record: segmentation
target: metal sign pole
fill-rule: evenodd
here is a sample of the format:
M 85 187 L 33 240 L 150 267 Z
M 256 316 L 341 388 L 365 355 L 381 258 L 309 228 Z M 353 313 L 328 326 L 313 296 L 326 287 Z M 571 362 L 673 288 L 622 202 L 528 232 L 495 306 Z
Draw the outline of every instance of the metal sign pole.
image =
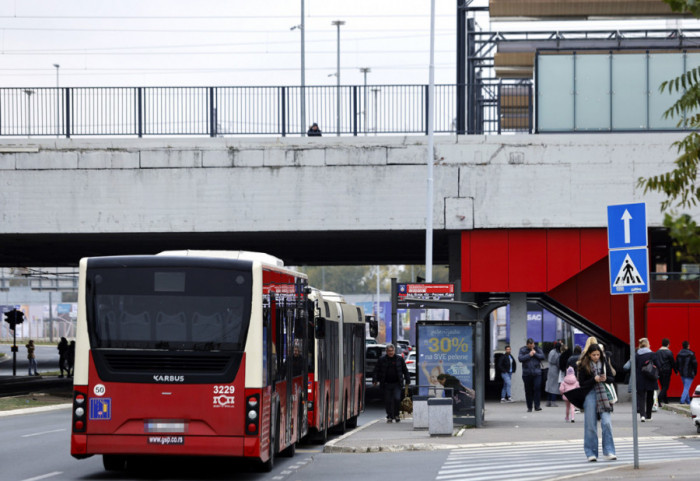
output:
M 637 418 L 636 373 L 635 333 L 634 318 L 634 294 L 628 294 L 629 327 L 630 337 L 630 376 L 632 404 L 633 443 L 634 465 L 634 469 L 639 469 L 638 434 Z

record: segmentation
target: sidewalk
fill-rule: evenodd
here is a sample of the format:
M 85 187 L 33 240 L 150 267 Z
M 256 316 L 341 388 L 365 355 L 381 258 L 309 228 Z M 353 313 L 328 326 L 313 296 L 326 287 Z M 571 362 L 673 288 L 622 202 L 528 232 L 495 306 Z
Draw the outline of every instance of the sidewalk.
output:
M 522 443 L 532 444 L 555 441 L 581 443 L 583 439 L 583 413 L 577 414 L 575 423 L 564 422 L 564 402 L 559 402 L 557 407 L 543 407 L 543 411 L 527 413 L 524 401 L 514 403 L 486 402 L 484 424 L 481 428 L 456 428 L 453 436 L 430 436 L 427 430 L 413 430 L 411 417 L 404 419 L 399 423 L 386 423 L 384 418 L 373 420 L 346 434 L 327 443 L 324 448 L 324 453 L 364 453 L 451 449 L 479 445 L 517 446 Z M 670 437 L 700 439 L 684 405 L 670 404 L 652 415 L 652 420 L 645 423 L 637 422 L 638 438 Z M 671 473 L 675 473 L 675 479 L 697 479 L 700 468 L 700 450 L 697 459 L 672 464 L 663 463 L 649 464 L 640 459 L 640 469 L 636 470 L 627 464 L 611 467 L 605 465 L 605 470 L 614 469 L 615 478 L 655 479 L 668 478 Z M 613 431 L 616 439 L 633 438 L 631 403 L 616 404 L 613 416 Z

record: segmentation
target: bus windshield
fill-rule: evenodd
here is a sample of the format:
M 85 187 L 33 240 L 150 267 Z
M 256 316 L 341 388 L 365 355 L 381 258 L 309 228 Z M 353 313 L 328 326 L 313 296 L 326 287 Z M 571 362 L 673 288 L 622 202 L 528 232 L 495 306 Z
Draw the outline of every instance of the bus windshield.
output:
M 181 267 L 139 266 L 123 266 L 88 268 L 86 292 L 88 330 L 93 348 L 214 351 L 243 351 L 250 318 L 252 287 L 251 270 L 185 266 Z

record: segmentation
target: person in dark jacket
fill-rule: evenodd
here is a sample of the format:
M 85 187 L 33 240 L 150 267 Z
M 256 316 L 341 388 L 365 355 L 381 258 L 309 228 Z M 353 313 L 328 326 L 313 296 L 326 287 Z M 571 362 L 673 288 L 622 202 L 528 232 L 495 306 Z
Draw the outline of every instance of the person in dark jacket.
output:
M 522 378 L 524 383 L 527 408 L 527 412 L 532 412 L 533 404 L 536 411 L 541 411 L 540 403 L 541 389 L 541 361 L 545 359 L 544 353 L 540 348 L 535 346 L 533 338 L 527 338 L 526 345 L 520 348 L 518 359 L 522 364 Z
M 307 136 L 322 136 L 322 132 L 319 128 L 317 123 L 313 123 L 311 127 L 309 128 L 307 132 Z
M 376 364 L 373 379 L 373 386 L 379 383 L 384 395 L 385 408 L 387 416 L 387 423 L 396 422 L 400 422 L 399 411 L 399 406 L 401 398 L 401 391 L 404 385 L 404 380 L 406 385 L 410 384 L 410 375 L 403 358 L 396 355 L 395 346 L 389 343 L 386 347 L 386 354 L 380 357 Z
M 584 451 L 589 462 L 597 462 L 598 454 L 597 420 L 600 419 L 601 427 L 603 453 L 605 458 L 609 460 L 617 460 L 612 432 L 611 415 L 614 406 L 609 402 L 603 383 L 613 383 L 613 377 L 610 373 L 611 367 L 603 352 L 597 344 L 590 344 L 582 355 L 579 363 L 578 380 L 582 391 L 586 393 L 583 405 L 584 409 Z
M 651 419 L 654 400 L 654 391 L 658 388 L 657 380 L 645 377 L 642 372 L 642 368 L 648 361 L 658 366 L 656 355 L 649 347 L 649 342 L 647 338 L 641 338 L 639 341 L 639 347 L 636 354 L 636 375 L 637 405 L 641 423 Z
M 581 346 L 577 345 L 574 348 L 574 349 L 572 354 L 567 361 L 567 368 L 569 367 L 573 367 L 576 372 L 578 369 L 578 361 L 581 355 L 582 350 Z
M 668 404 L 667 392 L 669 387 L 671 376 L 673 372 L 677 372 L 676 365 L 672 351 L 669 349 L 670 341 L 667 337 L 662 340 L 662 346 L 656 353 L 659 371 L 659 382 L 661 389 L 658 396 L 659 408 L 664 404 Z
M 511 398 L 511 387 L 512 375 L 517 371 L 517 365 L 511 353 L 511 346 L 507 344 L 504 355 L 499 358 L 498 367 L 499 370 L 504 383 L 501 394 L 501 403 L 510 402 L 514 402 Z
M 572 350 L 569 346 L 564 346 L 564 347 L 559 358 L 558 365 L 560 371 L 566 373 L 568 367 L 568 361 L 572 354 Z
M 680 400 L 680 404 L 690 404 L 690 398 L 689 393 L 692 382 L 697 373 L 697 360 L 694 352 L 689 349 L 689 343 L 687 340 L 682 343 L 682 348 L 679 352 L 676 358 L 676 364 L 677 370 L 683 382 L 683 391 Z
M 60 372 L 59 378 L 64 378 L 64 371 L 68 371 L 67 364 L 67 358 L 69 346 L 67 339 L 62 336 L 59 342 L 57 348 L 59 355 L 59 359 L 58 364 Z M 69 375 L 69 372 L 65 373 Z

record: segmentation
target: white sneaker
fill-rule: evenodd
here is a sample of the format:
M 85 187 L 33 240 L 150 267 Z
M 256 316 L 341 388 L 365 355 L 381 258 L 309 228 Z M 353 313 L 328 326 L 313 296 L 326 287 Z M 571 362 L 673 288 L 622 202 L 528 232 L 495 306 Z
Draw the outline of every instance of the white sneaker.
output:
M 646 419 L 643 415 L 640 420 L 642 423 L 646 422 Z
M 507 402 L 506 398 L 501 398 L 500 402 L 502 403 L 506 403 Z
M 608 454 L 603 457 L 608 460 L 616 460 L 617 458 L 618 457 L 614 454 Z
M 589 456 L 588 459 L 589 462 L 596 462 L 597 460 L 596 456 Z

